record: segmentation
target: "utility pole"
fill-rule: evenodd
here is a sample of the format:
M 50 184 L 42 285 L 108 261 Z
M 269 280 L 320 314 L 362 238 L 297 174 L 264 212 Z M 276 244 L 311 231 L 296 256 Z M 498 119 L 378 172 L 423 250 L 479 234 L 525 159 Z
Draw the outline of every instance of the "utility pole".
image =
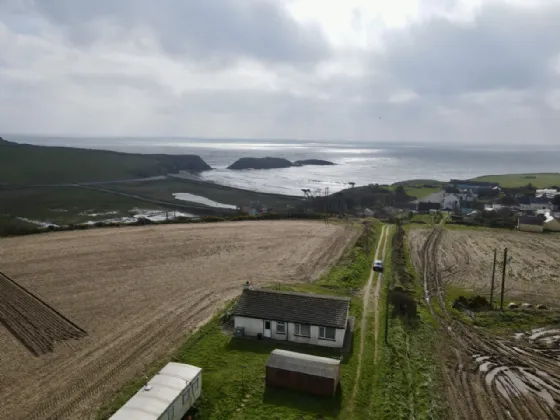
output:
M 495 275 L 495 271 L 497 255 L 497 250 L 495 247 L 494 254 L 493 264 L 492 275 L 491 285 L 490 296 L 490 305 L 492 309 L 493 307 L 493 297 L 494 289 Z
M 507 256 L 507 246 L 504 250 L 503 270 L 502 275 L 501 291 L 500 304 L 500 310 L 503 310 L 503 301 L 504 297 L 505 279 L 506 274 Z

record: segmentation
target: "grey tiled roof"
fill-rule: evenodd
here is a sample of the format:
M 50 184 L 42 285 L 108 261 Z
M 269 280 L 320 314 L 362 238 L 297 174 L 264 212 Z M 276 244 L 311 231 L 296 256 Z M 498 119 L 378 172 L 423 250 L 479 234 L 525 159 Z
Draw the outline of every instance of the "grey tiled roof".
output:
M 346 327 L 347 317 L 350 302 L 350 298 L 345 298 L 314 294 L 293 292 L 287 292 L 264 289 L 244 289 L 233 315 L 262 319 L 315 325 L 338 328 L 342 329 Z
M 544 223 L 543 219 L 533 216 L 520 216 L 519 219 L 519 225 L 523 224 L 528 225 L 533 225 L 542 226 Z

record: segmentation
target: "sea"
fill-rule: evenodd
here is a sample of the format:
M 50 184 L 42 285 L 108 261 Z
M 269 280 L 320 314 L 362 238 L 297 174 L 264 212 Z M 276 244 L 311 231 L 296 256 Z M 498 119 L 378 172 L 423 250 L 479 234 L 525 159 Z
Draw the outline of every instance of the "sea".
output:
M 320 190 L 332 193 L 349 187 L 351 181 L 357 186 L 372 184 L 385 184 L 414 179 L 429 179 L 447 181 L 452 178 L 468 178 L 485 175 L 525 173 L 560 172 L 560 145 L 538 145 L 534 144 L 509 146 L 489 144 L 483 145 L 446 143 L 434 144 L 420 144 L 369 142 L 317 142 L 286 140 L 268 140 L 123 137 L 51 137 L 14 135 L 3 137 L 7 140 L 22 143 L 50 146 L 64 146 L 138 153 L 195 154 L 200 156 L 215 169 L 199 174 L 201 179 L 219 184 L 257 191 L 302 196 L 302 189 Z M 227 170 L 228 166 L 241 157 L 263 157 L 268 156 L 285 158 L 292 161 L 306 159 L 322 159 L 334 162 L 337 166 L 309 166 L 262 170 Z

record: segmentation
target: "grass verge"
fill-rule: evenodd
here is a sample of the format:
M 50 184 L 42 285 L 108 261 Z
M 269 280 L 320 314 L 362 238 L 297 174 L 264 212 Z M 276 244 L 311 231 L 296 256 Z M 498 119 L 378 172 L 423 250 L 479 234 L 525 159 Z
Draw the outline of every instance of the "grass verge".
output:
M 222 330 L 222 315 L 227 312 L 227 308 L 189 338 L 173 355 L 173 360 L 203 367 L 203 393 L 196 405 L 196 419 L 314 419 L 360 419 L 364 417 L 347 412 L 348 398 L 353 387 L 357 366 L 357 359 L 352 351 L 359 346 L 360 330 L 359 321 L 355 325 L 352 350 L 342 361 L 340 391 L 334 399 L 319 398 L 288 391 L 266 389 L 264 383 L 265 363 L 273 348 L 282 348 L 324 356 L 339 356 L 340 352 L 321 348 L 278 342 L 233 338 Z M 360 320 L 362 308 L 361 297 L 358 292 L 363 286 L 368 278 L 375 248 L 383 225 L 377 221 L 371 221 L 371 232 L 369 237 L 364 231 L 356 242 L 324 277 L 314 283 L 276 286 L 284 290 L 288 290 L 352 296 L 350 313 Z M 128 382 L 109 403 L 100 410 L 97 416 L 99 420 L 106 419 L 126 402 L 145 382 L 144 377 L 151 377 L 167 362 L 167 358 L 155 362 L 139 377 Z
M 397 273 L 407 272 L 416 280 L 415 285 L 404 284 L 408 293 L 415 297 L 418 304 L 418 318 L 408 319 L 397 314 L 392 305 L 388 305 L 387 313 L 383 312 L 381 322 L 381 338 L 387 333 L 387 344 L 383 343 L 380 349 L 380 359 L 378 363 L 371 408 L 367 418 L 381 419 L 447 419 L 447 413 L 444 399 L 443 383 L 438 371 L 435 354 L 438 331 L 428 310 L 418 298 L 421 294 L 421 289 L 416 272 L 413 267 L 404 240 L 393 241 L 390 269 L 386 267 L 385 275 L 387 279 Z M 386 305 L 390 288 L 386 287 L 382 296 L 384 301 L 382 306 Z

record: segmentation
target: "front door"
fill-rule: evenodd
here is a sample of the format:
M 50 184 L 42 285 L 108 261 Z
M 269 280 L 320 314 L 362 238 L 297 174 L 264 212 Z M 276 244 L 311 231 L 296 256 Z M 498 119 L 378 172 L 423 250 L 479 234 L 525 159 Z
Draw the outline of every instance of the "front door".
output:
M 264 337 L 269 338 L 271 337 L 271 321 L 264 321 Z

